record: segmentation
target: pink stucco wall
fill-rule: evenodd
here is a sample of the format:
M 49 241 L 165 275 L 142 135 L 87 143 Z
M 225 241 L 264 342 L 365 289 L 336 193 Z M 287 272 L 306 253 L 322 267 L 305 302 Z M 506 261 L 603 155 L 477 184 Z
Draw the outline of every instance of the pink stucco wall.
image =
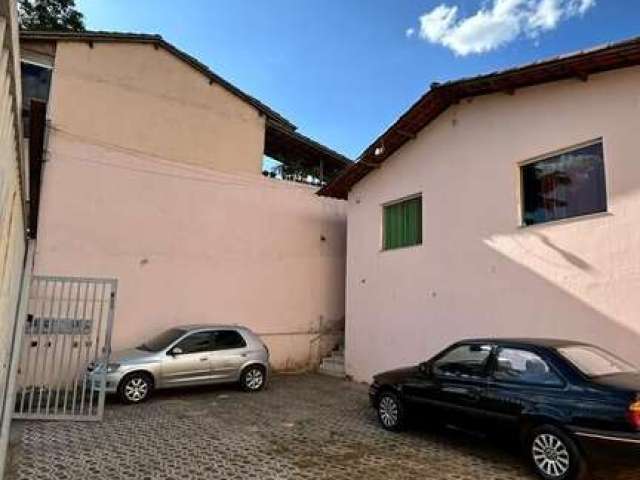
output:
M 57 43 L 53 79 L 49 105 L 50 117 L 56 129 L 81 138 L 99 142 L 103 144 L 150 154 L 173 162 L 205 167 L 227 172 L 260 173 L 264 144 L 265 118 L 257 110 L 168 51 L 146 43 L 95 42 L 92 46 L 85 42 L 64 41 Z M 34 49 L 34 44 L 23 42 L 23 49 Z
M 64 41 L 57 44 L 48 115 L 51 124 L 43 181 L 36 258 L 37 274 L 112 277 L 119 281 L 113 340 L 114 349 L 133 346 L 164 328 L 184 323 L 239 323 L 261 334 L 271 349 L 273 366 L 283 369 L 296 369 L 315 364 L 323 351 L 334 346 L 344 321 L 344 307 L 346 202 L 318 198 L 313 188 L 265 178 L 260 174 L 266 121 L 259 111 L 162 48 L 137 43 L 97 42 L 92 46 L 83 42 Z
M 479 336 L 533 336 L 564 337 L 597 343 L 640 364 L 640 164 L 637 159 L 640 148 L 640 67 L 590 76 L 588 82 L 570 80 L 516 91 L 514 96 L 499 94 L 471 99 L 451 108 L 349 192 L 348 224 L 346 371 L 358 380 L 368 380 L 377 371 L 424 360 L 456 339 Z M 604 144 L 608 202 L 608 213 L 520 228 L 520 162 L 601 137 Z M 423 246 L 381 252 L 381 204 L 419 192 L 423 194 Z
M 317 197 L 311 188 L 253 175 L 226 174 L 198 167 L 182 165 L 81 140 L 53 130 L 44 175 L 36 259 L 37 274 L 112 277 L 119 280 L 113 343 L 114 349 L 133 346 L 167 326 L 189 323 L 242 323 L 262 335 L 271 348 L 274 367 L 290 369 L 308 366 L 317 356 L 319 330 L 340 328 L 344 313 L 344 284 L 346 203 Z M 332 336 L 323 336 L 322 342 L 331 342 Z

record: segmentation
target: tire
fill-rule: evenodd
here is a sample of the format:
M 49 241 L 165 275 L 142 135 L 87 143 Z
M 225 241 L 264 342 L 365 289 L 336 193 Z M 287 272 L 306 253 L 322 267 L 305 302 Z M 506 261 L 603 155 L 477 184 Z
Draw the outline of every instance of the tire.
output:
M 243 390 L 247 392 L 257 392 L 263 389 L 266 383 L 266 369 L 260 365 L 250 365 L 243 370 L 240 377 L 240 385 Z
M 526 449 L 527 456 L 538 476 L 545 480 L 584 480 L 587 475 L 587 466 L 584 456 L 573 439 L 559 428 L 551 425 L 542 425 L 531 430 L 527 436 Z
M 400 431 L 405 428 L 406 414 L 406 409 L 404 404 L 398 395 L 391 391 L 383 391 L 379 396 L 377 400 L 377 414 L 379 422 L 384 429 L 391 431 Z
M 135 372 L 124 377 L 120 382 L 118 386 L 118 395 L 122 403 L 129 404 L 135 404 L 145 402 L 149 397 L 153 389 L 153 381 L 149 374 L 142 372 Z

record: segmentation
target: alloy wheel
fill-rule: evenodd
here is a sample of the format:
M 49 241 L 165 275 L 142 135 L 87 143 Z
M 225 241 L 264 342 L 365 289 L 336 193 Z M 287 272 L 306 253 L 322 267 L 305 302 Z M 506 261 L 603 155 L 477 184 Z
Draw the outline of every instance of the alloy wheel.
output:
M 538 469 L 550 478 L 561 478 L 566 475 L 570 468 L 570 455 L 566 446 L 562 440 L 556 436 L 550 433 L 541 433 L 534 438 L 532 445 L 532 454 L 534 462 Z
M 379 416 L 381 421 L 385 427 L 392 428 L 396 426 L 398 422 L 399 416 L 399 407 L 396 400 L 392 397 L 387 395 L 380 400 L 378 410 Z
M 245 375 L 245 383 L 246 387 L 250 390 L 258 390 L 263 385 L 264 379 L 264 375 L 261 369 L 257 368 L 249 369 Z
M 132 402 L 140 402 L 147 396 L 148 392 L 148 384 L 143 378 L 139 377 L 132 377 L 126 384 L 124 390 L 125 395 L 128 400 Z

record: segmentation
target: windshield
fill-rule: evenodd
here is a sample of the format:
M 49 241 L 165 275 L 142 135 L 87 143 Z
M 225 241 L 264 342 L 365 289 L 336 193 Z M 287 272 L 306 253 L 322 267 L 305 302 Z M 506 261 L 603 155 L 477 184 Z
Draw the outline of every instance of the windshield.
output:
M 165 331 L 149 340 L 137 347 L 138 349 L 142 350 L 155 352 L 160 351 L 166 348 L 176 340 L 186 333 L 186 331 L 178 328 L 174 328 Z
M 624 373 L 628 373 L 639 372 L 636 367 L 610 353 L 596 347 L 579 345 L 563 347 L 558 349 L 559 353 L 586 375 L 590 377 L 596 377 Z

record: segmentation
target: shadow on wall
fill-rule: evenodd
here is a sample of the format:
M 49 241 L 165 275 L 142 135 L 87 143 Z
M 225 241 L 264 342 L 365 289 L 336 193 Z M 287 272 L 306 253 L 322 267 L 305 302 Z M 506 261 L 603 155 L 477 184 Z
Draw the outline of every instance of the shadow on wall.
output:
M 437 253 L 437 258 L 447 258 L 446 262 L 439 261 L 438 271 L 416 272 L 416 268 L 395 269 L 391 277 L 398 286 L 372 305 L 366 305 L 364 299 L 369 298 L 378 279 L 350 285 L 360 304 L 355 316 L 359 324 L 347 323 L 347 370 L 357 380 L 368 381 L 376 372 L 424 361 L 453 342 L 464 338 L 483 337 L 553 337 L 594 343 L 640 365 L 640 321 L 631 318 L 637 302 L 632 298 L 616 299 L 616 288 L 609 285 L 610 279 L 583 258 L 556 245 L 546 236 L 538 232 L 522 234 L 509 234 L 489 239 L 477 237 L 465 239 L 462 252 L 459 244 L 451 247 L 451 251 Z M 521 263 L 521 257 L 532 254 L 534 266 Z M 525 234 L 533 252 L 520 244 Z M 469 264 L 469 259 L 480 260 L 481 267 Z M 378 269 L 378 276 L 387 275 L 391 272 Z M 421 286 L 414 288 L 406 288 L 409 283 Z M 621 316 L 605 313 L 622 311 Z M 630 302 L 618 309 L 620 301 Z
M 558 246 L 544 234 L 537 232 L 527 232 L 528 242 L 538 243 L 531 248 L 523 247 L 519 234 L 504 236 L 522 251 L 516 253 L 498 242 L 486 242 L 495 259 L 495 266 L 492 270 L 495 305 L 485 310 L 499 318 L 506 318 L 510 323 L 499 328 L 501 335 L 555 337 L 594 343 L 625 357 L 640 365 L 640 352 L 636 347 L 640 338 L 640 322 L 629 318 L 635 302 L 632 298 L 616 298 L 622 285 L 615 285 L 610 282 L 626 283 L 633 279 L 614 279 L 604 275 L 594 266 L 578 255 Z M 617 318 L 607 312 L 621 313 Z M 619 305 L 620 301 L 629 302 L 625 305 Z
M 540 240 L 543 245 L 558 253 L 566 262 L 582 270 L 587 271 L 591 271 L 595 270 L 591 265 L 580 257 L 556 245 L 545 235 L 541 233 L 535 233 L 531 234 Z

